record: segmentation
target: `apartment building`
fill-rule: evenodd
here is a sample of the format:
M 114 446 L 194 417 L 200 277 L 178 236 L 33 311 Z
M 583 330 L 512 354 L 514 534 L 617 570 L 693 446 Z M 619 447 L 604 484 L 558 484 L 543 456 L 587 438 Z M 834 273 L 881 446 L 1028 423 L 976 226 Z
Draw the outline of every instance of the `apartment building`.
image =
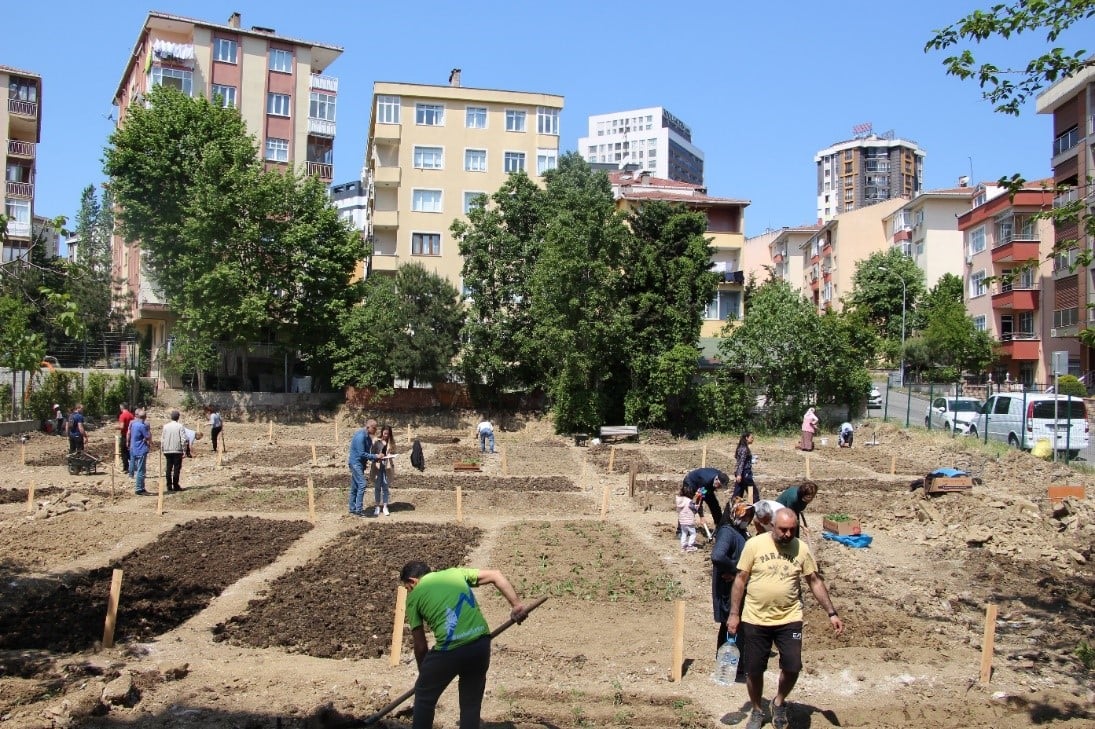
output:
M 843 306 L 842 298 L 852 292 L 856 264 L 870 257 L 873 253 L 886 250 L 889 246 L 889 239 L 884 221 L 908 201 L 903 198 L 897 198 L 841 214 L 822 225 L 804 240 L 800 247 L 803 259 L 802 289 L 805 296 L 813 302 L 820 314 L 828 310 L 841 311 Z
M 1069 350 L 1070 371 L 1080 372 L 1080 348 L 1078 340 L 1057 339 L 1053 327 L 1053 310 L 1043 304 L 1043 285 L 1053 280 L 1053 262 L 1046 259 L 1052 249 L 1054 236 L 1052 222 L 1035 217 L 1052 206 L 1054 194 L 1049 180 L 1028 184 L 1013 196 L 997 185 L 981 184 L 976 187 L 970 209 L 958 218 L 958 227 L 962 236 L 966 271 L 964 303 L 977 328 L 988 333 L 998 343 L 992 375 L 995 382 L 1021 382 L 1025 385 L 1044 384 L 1051 379 L 1050 361 L 1053 351 Z
M 459 69 L 453 69 L 447 86 L 382 81 L 374 83 L 371 115 L 365 163 L 367 210 L 367 234 L 373 251 L 366 264 L 364 275 L 393 272 L 403 263 L 416 262 L 462 289 L 462 258 L 449 227 L 455 218 L 467 215 L 478 196 L 495 192 L 511 173 L 524 172 L 534 179 L 557 167 L 563 97 L 553 94 L 462 87 Z
M 578 151 L 588 163 L 610 164 L 622 169 L 627 165 L 658 177 L 702 186 L 704 182 L 704 156 L 702 151 L 692 143 L 691 129 L 682 121 L 663 107 L 659 106 L 590 116 L 588 120 L 588 134 L 578 140 Z
M 823 227 L 822 225 L 787 226 L 747 239 L 746 248 L 756 247 L 756 252 L 749 254 L 750 261 L 757 257 L 756 262 L 747 270 L 747 274 L 755 274 L 758 282 L 763 282 L 770 277 L 787 282 L 793 288 L 802 290 L 805 270 L 805 259 L 803 245 Z
M 728 320 L 740 320 L 743 315 L 743 293 L 745 278 L 742 262 L 744 243 L 744 212 L 750 201 L 741 199 L 712 197 L 703 186 L 657 177 L 645 172 L 610 172 L 608 176 L 618 208 L 627 212 L 635 210 L 645 202 L 654 200 L 680 204 L 689 209 L 704 213 L 707 220 L 705 235 L 710 241 L 713 270 L 720 275 L 717 291 L 705 309 L 700 337 L 715 337 Z
M 910 200 L 920 192 L 925 152 L 914 142 L 893 137 L 892 131 L 880 136 L 869 133 L 834 144 L 818 152 L 814 157 L 817 171 L 817 218 L 819 222 L 828 222 L 838 215 L 887 200 L 903 197 Z
M 259 152 L 269 169 L 292 167 L 330 183 L 332 176 L 333 149 L 336 126 L 338 79 L 324 73 L 343 51 L 340 47 L 296 39 L 261 26 L 243 27 L 240 13 L 233 13 L 224 25 L 160 12 L 149 12 L 114 94 L 118 125 L 124 124 L 129 106 L 144 102 L 144 96 L 153 86 L 170 85 L 189 95 L 216 99 L 225 106 L 238 109 L 249 130 L 258 139 Z M 114 278 L 125 281 L 121 295 L 132 294 L 127 318 L 142 336 L 149 337 L 155 351 L 164 344 L 174 315 L 142 262 L 139 243 L 128 244 L 117 236 L 113 239 L 112 260 Z
M 890 247 L 899 249 L 905 255 L 911 258 L 924 273 L 926 285 L 930 290 L 946 272 L 962 277 L 964 271 L 963 250 L 963 236 L 958 227 L 958 218 L 970 209 L 976 188 L 969 186 L 966 178 L 962 178 L 958 187 L 922 192 L 883 220 L 889 235 Z
M 35 193 L 37 146 L 41 139 L 41 114 L 42 80 L 36 73 L 0 65 L 0 81 L 8 91 L 7 103 L 0 110 L 0 127 L 6 131 L 6 143 L 3 149 L 5 173 L 5 184 L 0 193 L 3 197 L 3 210 L 8 219 L 7 229 L 8 241 L 3 245 L 2 260 L 6 262 L 27 257 L 34 233 L 34 201 Z
M 1053 137 L 1050 161 L 1053 173 L 1053 185 L 1059 192 L 1053 203 L 1056 207 L 1082 199 L 1086 216 L 1095 215 L 1095 188 L 1090 181 L 1095 175 L 1095 66 L 1090 64 L 1075 76 L 1057 82 L 1038 95 L 1036 102 L 1037 113 L 1053 115 Z M 1074 249 L 1056 256 L 1051 279 L 1047 284 L 1047 307 L 1054 313 L 1050 347 L 1072 352 L 1079 346 L 1080 372 L 1087 374 L 1095 370 L 1095 350 L 1079 345 L 1078 336 L 1081 330 L 1095 325 L 1095 287 L 1092 282 L 1095 275 L 1095 266 L 1076 268 L 1077 251 L 1095 249 L 1095 239 L 1085 234 L 1083 223 L 1056 225 L 1053 242 L 1059 245 L 1074 241 Z M 1087 376 L 1086 383 L 1090 386 L 1094 378 Z

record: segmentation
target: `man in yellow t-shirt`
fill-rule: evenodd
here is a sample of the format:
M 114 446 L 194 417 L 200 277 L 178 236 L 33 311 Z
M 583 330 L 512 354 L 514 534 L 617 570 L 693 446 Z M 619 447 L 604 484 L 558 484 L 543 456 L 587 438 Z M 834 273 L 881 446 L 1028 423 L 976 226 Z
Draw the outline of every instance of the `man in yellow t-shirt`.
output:
M 806 543 L 794 537 L 798 524 L 797 516 L 792 509 L 780 509 L 773 518 L 774 530 L 748 539 L 738 562 L 738 573 L 732 586 L 730 616 L 727 626 L 729 633 L 736 634 L 740 625 L 742 632 L 742 659 L 752 711 L 745 729 L 760 729 L 765 721 L 762 704 L 763 677 L 773 643 L 777 646 L 780 656 L 780 673 L 776 695 L 772 702 L 772 722 L 774 729 L 786 729 L 790 726 L 785 698 L 793 688 L 801 670 L 801 643 L 803 623 L 801 577 L 805 579 L 815 597 L 828 615 L 835 634 L 842 635 L 844 627 L 832 604 L 826 588 Z

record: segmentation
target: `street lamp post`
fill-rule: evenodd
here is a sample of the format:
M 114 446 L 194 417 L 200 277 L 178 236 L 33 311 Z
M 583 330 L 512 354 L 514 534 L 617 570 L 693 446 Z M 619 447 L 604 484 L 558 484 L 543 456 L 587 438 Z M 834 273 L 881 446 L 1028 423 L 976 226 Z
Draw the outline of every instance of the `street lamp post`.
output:
M 902 282 L 902 313 L 901 336 L 900 375 L 900 381 L 899 386 L 903 387 L 904 383 L 905 357 L 906 316 L 906 297 L 907 291 L 906 280 L 899 272 L 891 270 L 884 266 L 879 266 L 878 270 L 894 272 Z

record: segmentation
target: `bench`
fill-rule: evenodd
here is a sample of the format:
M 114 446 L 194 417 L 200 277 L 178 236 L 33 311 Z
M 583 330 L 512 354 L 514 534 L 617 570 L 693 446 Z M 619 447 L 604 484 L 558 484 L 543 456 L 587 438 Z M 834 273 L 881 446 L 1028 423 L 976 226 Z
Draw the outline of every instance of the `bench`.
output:
M 624 426 L 600 426 L 599 433 L 602 441 L 608 438 L 637 438 L 638 434 L 638 426 L 622 425 Z

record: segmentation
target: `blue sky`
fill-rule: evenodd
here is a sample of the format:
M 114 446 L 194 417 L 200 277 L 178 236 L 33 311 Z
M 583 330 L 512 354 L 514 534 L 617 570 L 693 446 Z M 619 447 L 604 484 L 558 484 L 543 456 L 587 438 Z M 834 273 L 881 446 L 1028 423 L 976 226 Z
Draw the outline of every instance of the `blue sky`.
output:
M 463 85 L 564 94 L 561 147 L 574 150 L 591 114 L 662 104 L 693 128 L 693 142 L 705 152 L 706 181 L 710 195 L 750 199 L 745 232 L 753 236 L 766 228 L 813 222 L 816 212 L 814 152 L 851 135 L 853 125 L 871 121 L 876 132 L 891 130 L 926 149 L 925 188 L 949 187 L 972 170 L 973 180 L 993 180 L 1017 171 L 1031 179 L 1050 175 L 1051 118 L 1035 114 L 1032 103 L 1019 118 L 993 113 L 975 83 L 944 76 L 941 54 L 921 50 L 933 32 L 989 1 L 937 0 L 903 3 L 852 0 L 737 3 L 723 1 L 686 3 L 557 1 L 552 3 L 480 0 L 404 3 L 264 0 L 164 0 L 154 6 L 120 0 L 98 3 L 44 0 L 8 4 L 0 64 L 31 70 L 43 76 L 43 138 L 39 149 L 36 212 L 74 217 L 82 187 L 103 181 L 101 153 L 113 128 L 111 98 L 149 9 L 223 23 L 234 9 L 243 13 L 242 25 L 274 27 L 280 34 L 342 46 L 346 51 L 326 72 L 340 78 L 334 181 L 356 180 L 362 164 L 374 80 L 444 84 L 452 67 L 461 67 Z M 1009 60 L 1019 65 L 1045 45 L 1040 37 L 1025 37 L 985 48 L 1002 67 Z M 1069 48 L 1084 34 L 1074 29 L 1062 41 Z M 1090 20 L 1080 30 L 1092 37 Z

